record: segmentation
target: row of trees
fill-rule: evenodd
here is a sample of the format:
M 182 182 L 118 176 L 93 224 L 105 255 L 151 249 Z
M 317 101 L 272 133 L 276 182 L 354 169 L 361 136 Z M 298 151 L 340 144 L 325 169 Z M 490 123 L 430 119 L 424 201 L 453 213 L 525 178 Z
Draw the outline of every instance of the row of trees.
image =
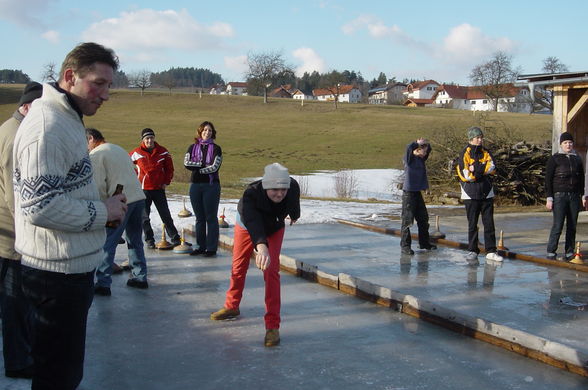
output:
M 28 83 L 30 81 L 30 77 L 24 73 L 20 70 L 2 69 L 0 72 L 0 83 L 9 84 L 11 83 L 24 84 Z

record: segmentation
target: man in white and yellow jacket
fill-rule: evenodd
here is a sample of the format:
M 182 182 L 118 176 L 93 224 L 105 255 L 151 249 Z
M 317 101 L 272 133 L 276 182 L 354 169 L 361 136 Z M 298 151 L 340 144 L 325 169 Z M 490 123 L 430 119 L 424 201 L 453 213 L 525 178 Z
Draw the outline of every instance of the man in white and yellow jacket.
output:
M 476 262 L 479 253 L 478 226 L 478 219 L 481 214 L 484 227 L 484 242 L 487 260 L 502 261 L 503 257 L 497 254 L 495 230 L 493 216 L 493 204 L 494 194 L 491 176 L 495 174 L 496 167 L 489 151 L 483 147 L 483 131 L 477 127 L 470 127 L 467 132 L 469 142 L 460 155 L 456 170 L 461 183 L 461 198 L 465 204 L 468 223 L 468 252 L 467 260 Z

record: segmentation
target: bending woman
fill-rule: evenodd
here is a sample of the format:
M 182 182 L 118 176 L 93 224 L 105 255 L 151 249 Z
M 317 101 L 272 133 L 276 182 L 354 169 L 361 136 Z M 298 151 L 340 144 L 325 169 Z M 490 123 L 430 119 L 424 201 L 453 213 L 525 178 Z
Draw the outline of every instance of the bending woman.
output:
M 218 172 L 222 162 L 222 148 L 213 142 L 216 138 L 216 130 L 211 122 L 205 121 L 198 127 L 195 139 L 195 143 L 189 146 L 184 159 L 184 166 L 192 172 L 189 192 L 191 204 L 196 216 L 196 222 L 195 226 L 197 247 L 189 254 L 193 256 L 202 255 L 209 257 L 216 256 L 219 234 L 219 227 L 217 217 L 221 190 Z

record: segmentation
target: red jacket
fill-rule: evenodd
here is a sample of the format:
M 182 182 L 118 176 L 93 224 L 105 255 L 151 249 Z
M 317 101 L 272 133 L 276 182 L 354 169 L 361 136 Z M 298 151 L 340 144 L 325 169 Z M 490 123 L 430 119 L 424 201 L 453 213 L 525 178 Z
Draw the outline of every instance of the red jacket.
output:
M 142 144 L 129 153 L 132 161 L 136 166 L 137 175 L 143 190 L 156 190 L 161 189 L 162 185 L 169 185 L 173 177 L 174 168 L 171 155 L 167 149 L 155 142 L 155 146 L 150 153 Z

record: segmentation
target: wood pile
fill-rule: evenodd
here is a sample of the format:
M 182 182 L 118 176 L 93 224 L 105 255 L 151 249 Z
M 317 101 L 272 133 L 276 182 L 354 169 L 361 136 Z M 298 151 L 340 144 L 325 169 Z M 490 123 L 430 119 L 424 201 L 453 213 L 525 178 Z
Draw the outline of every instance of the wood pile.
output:
M 524 206 L 544 203 L 545 199 L 545 174 L 547 161 L 551 155 L 551 146 L 545 145 L 538 145 L 530 144 L 522 141 L 510 146 L 506 145 L 492 152 L 497 169 L 494 179 L 494 187 L 495 191 L 500 198 L 508 203 L 513 202 Z

